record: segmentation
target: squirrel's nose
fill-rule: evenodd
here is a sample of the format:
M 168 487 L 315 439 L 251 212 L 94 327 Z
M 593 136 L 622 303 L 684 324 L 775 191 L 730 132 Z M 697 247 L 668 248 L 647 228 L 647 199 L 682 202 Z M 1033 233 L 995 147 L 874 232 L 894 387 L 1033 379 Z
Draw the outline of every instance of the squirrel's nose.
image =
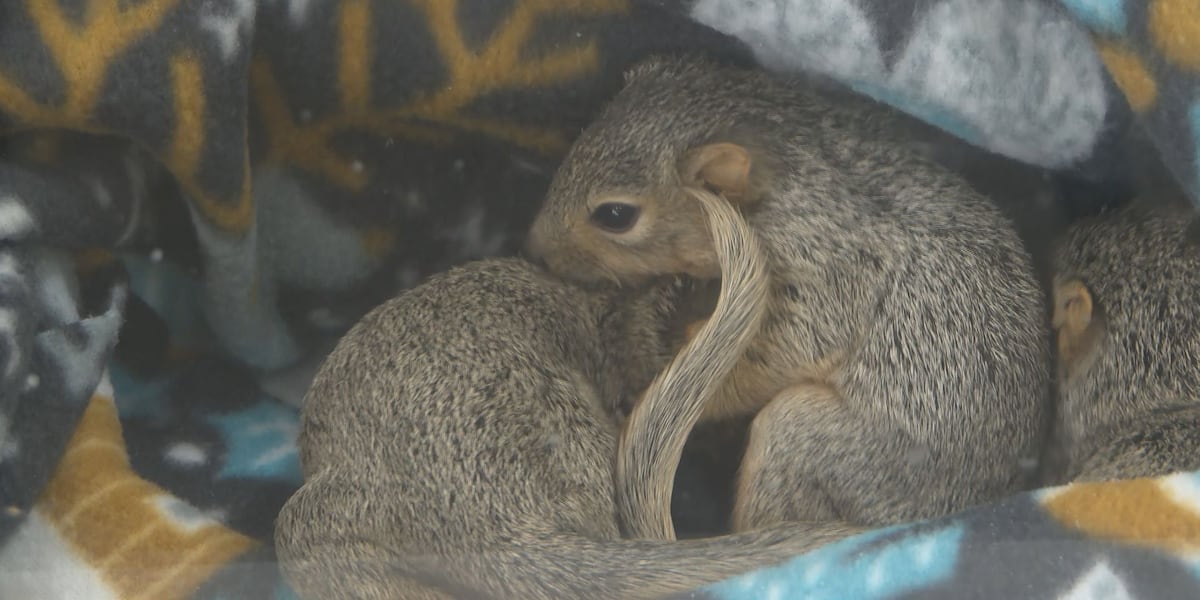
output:
M 541 268 L 548 268 L 548 265 L 541 255 L 530 250 L 528 244 L 526 244 L 519 253 L 520 258 Z

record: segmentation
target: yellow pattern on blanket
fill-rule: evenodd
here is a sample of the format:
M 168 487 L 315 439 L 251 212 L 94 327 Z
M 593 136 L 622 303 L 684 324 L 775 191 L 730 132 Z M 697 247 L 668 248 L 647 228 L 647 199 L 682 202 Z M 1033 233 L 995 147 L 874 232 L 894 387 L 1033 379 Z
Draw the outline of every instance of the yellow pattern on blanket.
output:
M 6 553 L 19 552 L 47 557 L 54 562 L 37 564 L 40 573 L 30 573 L 25 576 L 48 575 L 73 579 L 70 589 L 60 590 L 74 598 L 165 599 L 185 598 L 223 566 L 258 545 L 254 540 L 231 530 L 138 475 L 131 469 L 113 399 L 103 391 L 94 395 L 52 479 L 39 500 L 31 519 L 16 536 Z M 10 584 L 0 584 L 0 592 L 13 591 Z M 38 589 L 45 591 L 46 579 L 41 577 Z M 61 565 L 70 565 L 73 569 L 62 570 Z

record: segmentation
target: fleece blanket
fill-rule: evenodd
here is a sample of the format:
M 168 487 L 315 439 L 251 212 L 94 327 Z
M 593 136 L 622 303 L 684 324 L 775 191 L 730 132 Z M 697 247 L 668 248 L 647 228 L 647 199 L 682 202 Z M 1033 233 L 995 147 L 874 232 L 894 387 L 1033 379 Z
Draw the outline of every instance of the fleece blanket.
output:
M 273 515 L 299 482 L 295 443 L 297 408 L 313 369 L 339 334 L 372 305 L 452 263 L 514 251 L 560 155 L 620 82 L 622 69 L 654 52 L 694 51 L 779 72 L 821 72 L 990 151 L 1102 189 L 1122 183 L 1127 168 L 1118 135 L 1130 122 L 1142 127 L 1179 183 L 1200 204 L 1196 141 L 1200 134 L 1200 3 L 1189 0 L 0 0 L 0 573 L 0 597 L 149 598 L 287 596 L 271 565 Z M 1074 488 L 1014 500 L 954 521 L 886 531 L 695 593 L 718 597 L 824 589 L 832 595 L 882 597 L 935 586 L 956 597 L 1002 597 L 1013 587 L 1050 595 L 1092 588 L 1179 597 L 1190 593 L 1195 501 L 1183 476 L 1166 482 Z M 850 581 L 875 582 L 861 589 L 831 587 Z M 1061 511 L 1051 498 L 1077 498 Z
M 929 598 L 934 599 L 1015 598 L 1071 600 L 1075 599 L 1200 598 L 1200 471 L 1157 478 L 1104 483 L 1080 483 L 1032 492 L 943 519 L 879 529 L 821 548 L 787 562 L 676 597 L 712 600 Z

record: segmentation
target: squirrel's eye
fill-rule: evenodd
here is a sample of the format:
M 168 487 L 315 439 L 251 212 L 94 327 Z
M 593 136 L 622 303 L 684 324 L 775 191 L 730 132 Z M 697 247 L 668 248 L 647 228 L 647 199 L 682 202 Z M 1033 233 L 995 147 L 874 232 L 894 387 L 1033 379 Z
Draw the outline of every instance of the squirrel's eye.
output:
M 636 222 L 639 214 L 639 208 L 633 205 L 620 203 L 605 203 L 596 207 L 590 217 L 591 221 L 599 227 L 614 233 L 621 233 L 630 230 Z

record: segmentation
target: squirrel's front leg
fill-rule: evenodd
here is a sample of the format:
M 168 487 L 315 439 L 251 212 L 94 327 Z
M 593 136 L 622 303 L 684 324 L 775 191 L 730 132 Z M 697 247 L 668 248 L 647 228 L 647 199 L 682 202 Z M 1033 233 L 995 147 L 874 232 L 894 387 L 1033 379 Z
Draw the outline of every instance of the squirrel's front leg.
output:
M 813 455 L 812 448 L 819 441 L 810 433 L 815 427 L 839 427 L 834 421 L 822 426 L 813 423 L 810 415 L 835 412 L 842 399 L 828 385 L 806 384 L 789 387 L 777 395 L 755 417 L 751 425 L 748 442 L 738 476 L 731 528 L 736 532 L 746 531 L 786 521 L 831 521 L 839 518 L 832 500 L 819 483 L 816 471 L 821 469 L 819 457 Z
M 975 494 L 970 482 L 954 477 L 955 470 L 947 470 L 947 464 L 958 465 L 952 458 L 918 441 L 883 415 L 871 417 L 856 413 L 842 395 L 828 384 L 812 383 L 791 386 L 775 396 L 753 421 L 746 453 L 741 466 L 733 517 L 734 530 L 741 531 L 784 521 L 817 521 L 840 520 L 864 526 L 882 526 L 937 516 L 969 504 Z

